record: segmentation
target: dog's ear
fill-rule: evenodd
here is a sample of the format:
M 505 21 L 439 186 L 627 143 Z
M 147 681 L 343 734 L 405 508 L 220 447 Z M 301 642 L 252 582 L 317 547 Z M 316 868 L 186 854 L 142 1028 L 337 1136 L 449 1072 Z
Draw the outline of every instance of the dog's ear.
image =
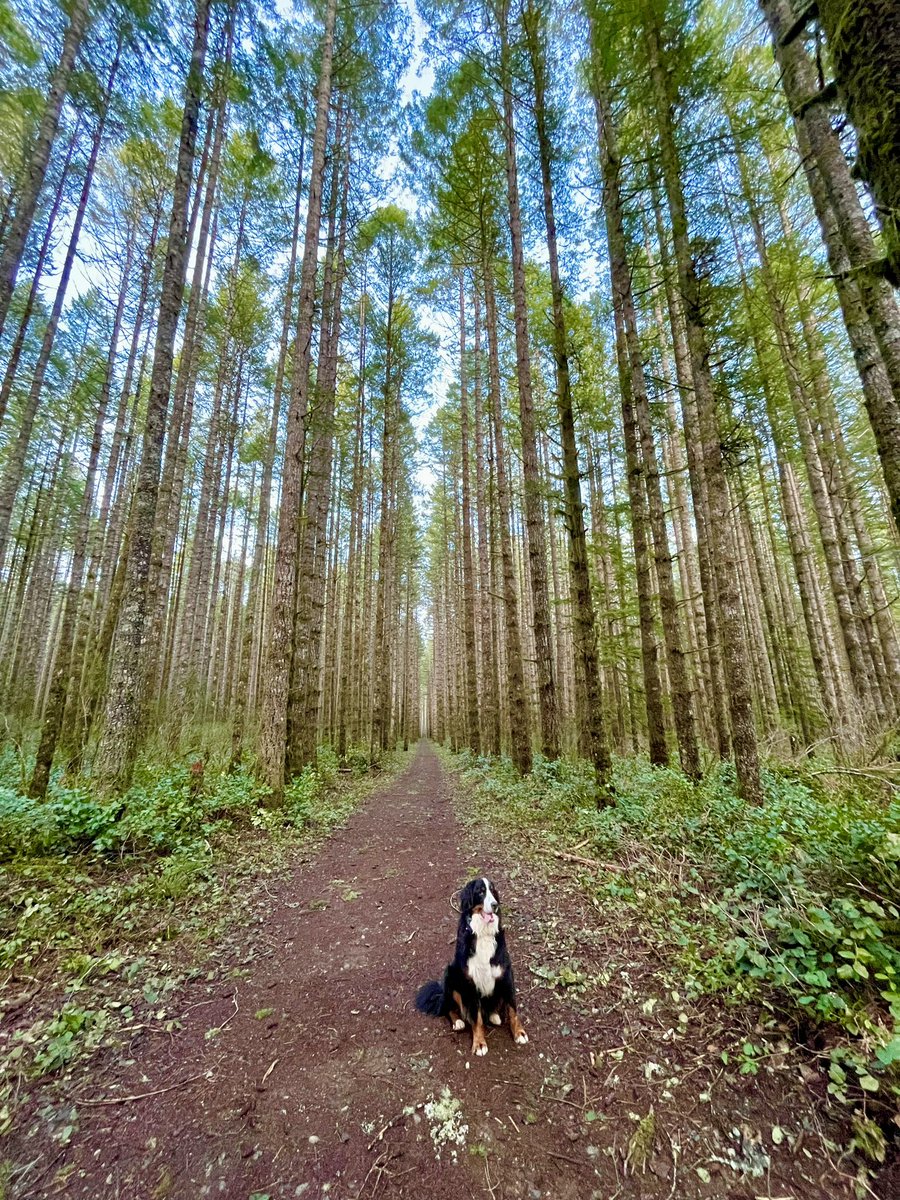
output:
M 473 880 L 465 885 L 460 894 L 460 909 L 463 914 L 470 914 L 478 901 L 476 894 L 478 880 Z

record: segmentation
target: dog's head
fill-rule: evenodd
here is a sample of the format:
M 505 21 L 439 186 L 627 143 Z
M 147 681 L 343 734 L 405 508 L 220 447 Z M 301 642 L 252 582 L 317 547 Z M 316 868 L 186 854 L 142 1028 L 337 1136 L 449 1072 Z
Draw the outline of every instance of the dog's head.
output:
M 479 877 L 469 882 L 462 890 L 460 897 L 460 907 L 462 916 L 476 935 L 483 932 L 496 934 L 500 927 L 500 901 L 496 886 L 486 877 Z

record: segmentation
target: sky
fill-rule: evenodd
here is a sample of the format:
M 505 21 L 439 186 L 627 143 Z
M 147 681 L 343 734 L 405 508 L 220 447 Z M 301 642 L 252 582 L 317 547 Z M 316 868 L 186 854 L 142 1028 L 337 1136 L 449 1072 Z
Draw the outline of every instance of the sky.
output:
M 437 410 L 446 399 L 449 387 L 455 375 L 455 364 L 452 357 L 455 335 L 447 320 L 434 309 L 423 307 L 420 311 L 420 320 L 426 329 L 441 339 L 441 354 L 434 373 L 429 401 L 412 419 L 420 444 L 424 431 Z M 399 83 L 402 104 L 407 107 L 416 96 L 429 96 L 434 86 L 435 73 L 423 47 L 429 30 L 419 13 L 414 0 L 400 0 L 411 20 L 414 42 L 410 62 Z M 395 149 L 390 149 L 383 157 L 378 173 L 390 184 L 390 200 L 416 217 L 420 207 L 414 194 L 405 181 L 403 165 Z M 415 472 L 416 483 L 426 498 L 437 480 L 434 469 L 420 452 Z
M 445 400 L 455 373 L 454 351 L 456 336 L 449 318 L 424 305 L 418 313 L 423 326 L 440 339 L 441 347 L 428 400 L 413 416 L 413 424 L 420 442 L 433 415 Z M 398 0 L 408 15 L 413 35 L 413 45 L 409 63 L 398 83 L 402 106 L 406 107 L 418 97 L 430 95 L 436 76 L 425 50 L 425 43 L 429 30 L 418 11 L 415 0 Z M 106 269 L 99 264 L 89 229 L 83 229 L 68 288 L 67 305 L 93 287 L 103 288 L 107 282 Z M 386 147 L 377 171 L 387 189 L 387 202 L 394 203 L 416 216 L 420 208 L 418 200 L 408 183 L 405 169 L 395 144 Z M 436 479 L 434 470 L 421 454 L 413 472 L 420 495 L 419 504 L 423 509 Z M 52 265 L 45 274 L 42 287 L 46 294 L 52 294 L 58 283 L 64 257 L 61 253 L 54 256 Z M 293 0 L 276 0 L 276 10 L 288 20 L 295 10 Z M 59 244 L 63 246 L 68 242 L 72 219 L 71 215 L 60 223 Z

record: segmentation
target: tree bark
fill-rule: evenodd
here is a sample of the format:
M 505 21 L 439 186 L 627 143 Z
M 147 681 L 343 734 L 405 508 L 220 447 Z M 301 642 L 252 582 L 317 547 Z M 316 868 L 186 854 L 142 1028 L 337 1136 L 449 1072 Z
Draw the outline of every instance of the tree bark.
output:
M 700 762 L 695 720 L 694 699 L 683 648 L 658 464 L 650 420 L 650 411 L 628 260 L 620 180 L 621 167 L 607 86 L 600 76 L 595 56 L 593 79 L 604 186 L 603 198 L 606 220 L 614 303 L 620 315 L 634 417 L 640 441 L 644 480 L 646 488 L 668 668 L 672 688 L 673 714 L 682 768 L 691 779 L 700 777 Z
M 542 752 L 549 760 L 559 757 L 560 738 L 558 705 L 552 667 L 553 655 L 542 494 L 535 428 L 525 278 L 525 268 L 517 167 L 515 126 L 509 44 L 508 14 L 509 0 L 500 0 L 500 64 L 503 93 L 503 119 L 510 236 L 517 378 L 522 447 L 524 507 L 528 534 L 528 564 L 532 595 L 536 674 L 540 715 Z
M 292 394 L 288 412 L 275 564 L 275 572 L 260 730 L 260 774 L 271 790 L 269 805 L 278 808 L 283 802 L 286 761 L 289 688 L 296 591 L 297 533 L 301 510 L 305 431 L 308 408 L 317 262 L 331 90 L 337 0 L 327 0 L 317 96 L 304 249 L 301 271 Z
M 99 788 L 106 791 L 122 790 L 129 786 L 137 754 L 147 680 L 145 632 L 149 615 L 149 581 L 162 452 L 169 402 L 176 332 L 182 305 L 187 259 L 187 223 L 208 35 L 210 0 L 196 0 L 191 60 L 187 81 L 160 304 L 141 459 L 134 499 L 132 534 L 121 616 L 114 643 L 104 725 L 93 771 Z
M 652 21 L 645 25 L 654 102 L 659 129 L 662 170 L 669 207 L 679 287 L 683 300 L 685 321 L 702 442 L 703 462 L 712 521 L 710 529 L 721 630 L 722 650 L 738 784 L 742 797 L 751 803 L 761 803 L 763 798 L 751 693 L 747 669 L 748 658 L 737 584 L 737 556 L 732 532 L 729 495 L 724 466 L 714 387 L 709 360 L 710 352 L 698 276 L 691 248 L 668 78 L 662 63 L 658 29 Z
M 571 600 L 575 646 L 584 698 L 584 722 L 597 789 L 597 806 L 602 807 L 611 801 L 611 764 L 604 725 L 596 642 L 595 619 L 587 552 L 583 503 L 572 397 L 562 281 L 560 272 L 553 193 L 552 164 L 554 153 L 547 122 L 546 105 L 546 70 L 539 10 L 532 2 L 522 13 L 534 85 L 534 114 L 540 161 L 543 205 L 552 294 L 553 352 L 556 370 L 557 400 L 562 446 L 566 525 L 568 537 Z M 543 649 L 539 642 L 537 651 L 539 658 Z
M 794 118 L 812 194 L 864 390 L 865 403 L 883 469 L 896 528 L 900 532 L 900 311 L 893 291 L 881 271 L 874 240 L 839 141 L 824 104 L 807 104 L 818 89 L 817 72 L 799 38 L 782 45 L 781 39 L 794 21 L 789 0 L 758 0 L 772 32 L 783 87 Z M 874 386 L 871 376 L 880 374 L 874 353 L 876 346 L 890 389 Z M 865 313 L 872 340 L 855 307 L 857 293 Z M 825 201 L 826 195 L 833 215 L 832 221 Z M 817 172 L 822 185 L 814 181 L 813 171 Z
M 59 60 L 53 76 L 23 183 L 0 257 L 0 336 L 4 329 L 21 261 L 32 224 L 58 129 L 61 111 L 68 89 L 72 72 L 88 22 L 90 7 L 89 0 L 73 0 Z

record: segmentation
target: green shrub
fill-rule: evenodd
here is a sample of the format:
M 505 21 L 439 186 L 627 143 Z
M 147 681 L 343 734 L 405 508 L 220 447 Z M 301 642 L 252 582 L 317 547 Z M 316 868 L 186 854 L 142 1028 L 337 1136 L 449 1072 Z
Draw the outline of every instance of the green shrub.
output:
M 340 760 L 330 745 L 323 745 L 318 748 L 316 758 L 316 770 L 323 784 L 329 787 L 333 785 L 337 779 L 339 770 Z
M 584 885 L 599 902 L 629 905 L 652 938 L 668 942 L 690 988 L 751 999 L 792 1017 L 800 1026 L 842 1026 L 849 1039 L 842 1050 L 861 1091 L 900 1088 L 900 803 L 861 792 L 825 788 L 818 779 L 783 770 L 764 771 L 765 803 L 750 807 L 736 794 L 733 765 L 721 762 L 696 786 L 677 770 L 653 768 L 643 759 L 618 760 L 615 766 L 616 805 L 599 811 L 593 805 L 589 767 L 582 762 L 536 760 L 532 776 L 520 779 L 505 758 L 494 762 L 468 755 L 456 757 L 478 801 L 490 807 L 491 818 L 551 846 L 580 844 L 584 857 L 608 858 L 627 848 L 627 868 L 620 874 L 584 872 Z
M 360 777 L 364 776 L 369 772 L 370 764 L 368 751 L 365 747 L 350 747 L 346 753 L 343 760 L 345 767 L 349 768 L 350 772 L 353 777 Z
M 179 899 L 188 894 L 197 884 L 210 876 L 212 863 L 210 856 L 199 856 L 189 851 L 178 851 L 164 860 L 156 884 L 156 890 L 160 896 L 169 899 Z
M 54 789 L 47 801 L 36 801 L 5 788 L 0 788 L 0 860 L 65 853 L 94 846 L 102 849 L 116 841 L 114 832 L 122 809 L 122 804 L 104 805 L 91 798 L 85 789 Z
M 38 806 L 31 800 L 6 787 L 1 787 L 0 792 L 0 862 L 19 856 L 48 854 L 59 844 L 59 833 L 56 820 L 50 805 Z
M 47 801 L 34 801 L 8 788 L 0 788 L 0 860 L 87 851 L 108 855 L 133 854 L 170 854 L 208 841 L 217 831 L 256 821 L 265 790 L 245 772 L 225 773 L 211 777 L 197 795 L 192 793 L 189 768 L 178 767 L 152 777 L 147 774 L 121 799 L 109 803 L 95 799 L 87 786 L 70 788 L 53 781 Z
M 0 789 L 9 789 L 13 791 L 20 791 L 25 788 L 29 774 L 30 762 L 23 762 L 23 757 L 18 747 L 7 740 L 0 748 Z
M 322 781 L 315 767 L 307 765 L 285 790 L 285 812 L 288 818 L 294 825 L 301 826 L 312 823 L 315 818 L 315 804 L 322 787 Z
M 33 1058 L 31 1072 L 37 1078 L 63 1067 L 77 1056 L 97 1046 L 104 1036 L 109 1016 L 103 1011 L 86 1010 L 74 1005 L 66 1005 L 49 1024 L 46 1029 L 47 1037 L 37 1049 Z

